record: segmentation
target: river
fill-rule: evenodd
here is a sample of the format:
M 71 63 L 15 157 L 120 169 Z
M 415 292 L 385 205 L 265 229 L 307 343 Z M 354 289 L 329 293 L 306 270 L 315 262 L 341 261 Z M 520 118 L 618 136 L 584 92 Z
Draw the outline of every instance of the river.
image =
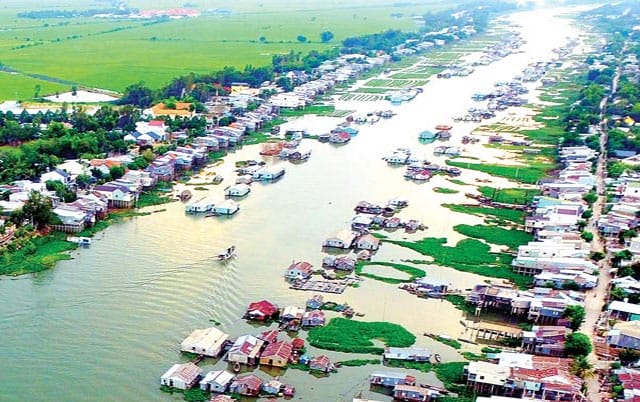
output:
M 397 196 L 411 200 L 401 217 L 421 219 L 429 229 L 414 235 L 395 232 L 393 238 L 448 237 L 452 242 L 463 238 L 451 229 L 458 223 L 481 223 L 481 218 L 453 213 L 439 205 L 444 202 L 462 202 L 469 187 L 455 185 L 438 175 L 422 186 L 402 179 L 402 169 L 389 168 L 380 158 L 401 145 L 412 148 L 440 165 L 445 160 L 431 155 L 432 145 L 419 145 L 417 133 L 449 121 L 472 106 L 471 93 L 490 89 L 495 81 L 513 78 L 531 61 L 552 59 L 552 50 L 578 34 L 568 18 L 554 18 L 557 9 L 511 15 L 527 43 L 520 52 L 486 67 L 479 67 L 469 77 L 430 81 L 412 102 L 394 107 L 397 116 L 370 126 L 360 126 L 360 133 L 345 147 L 305 140 L 302 147 L 313 151 L 310 161 L 294 166 L 285 162 L 286 174 L 277 184 L 255 184 L 237 216 L 227 219 L 186 216 L 181 202 L 149 209 L 165 211 L 130 219 L 99 233 L 90 248 L 73 252 L 74 260 L 60 262 L 54 269 L 33 275 L 0 278 L 0 400 L 111 401 L 182 400 L 181 394 L 168 395 L 159 391 L 158 378 L 173 363 L 183 361 L 178 344 L 192 329 L 212 326 L 210 320 L 220 321 L 219 328 L 233 336 L 262 331 L 240 319 L 248 303 L 265 297 L 281 305 L 302 304 L 312 293 L 289 290 L 281 275 L 292 260 L 307 260 L 319 268 L 323 255 L 320 244 L 328 236 L 348 226 L 355 204 L 361 200 L 383 202 Z M 460 356 L 452 349 L 420 335 L 423 331 L 460 336 L 462 313 L 445 301 L 418 299 L 392 285 L 366 279 L 361 286 L 324 299 L 349 303 L 369 321 L 384 320 L 401 324 L 418 335 L 418 343 L 442 354 L 444 360 L 461 360 Z M 339 373 L 320 379 L 292 369 L 281 376 L 299 390 L 295 399 L 309 401 L 350 400 L 359 391 L 380 401 L 390 398 L 368 392 L 367 374 L 381 367 L 369 366 L 340 369 Z M 471 287 L 485 278 L 441 267 L 426 266 L 427 276 L 450 281 L 459 290 Z M 228 156 L 223 165 L 214 168 L 226 177 L 224 184 L 211 190 L 220 195 L 225 184 L 232 182 L 234 161 L 258 158 L 258 146 L 248 146 Z M 385 244 L 374 260 L 426 259 L 409 250 Z M 306 117 L 291 124 L 304 125 L 311 131 L 333 126 L 338 119 Z M 224 265 L 215 261 L 214 256 L 230 244 L 237 245 L 238 256 Z M 456 123 L 452 145 L 478 125 Z M 487 175 L 466 170 L 460 178 L 469 184 Z M 467 155 L 486 155 L 488 149 L 479 145 L 465 146 Z M 431 189 L 436 186 L 461 189 L 459 194 L 436 194 Z M 347 354 L 326 352 L 334 360 L 355 358 Z M 205 370 L 225 363 L 206 360 L 201 365 Z M 418 374 L 418 380 L 439 383 L 432 375 Z M 362 109 L 365 104 L 347 103 L 337 108 Z M 493 187 L 507 187 L 508 181 L 493 179 Z M 259 369 L 255 372 L 265 380 L 269 376 Z

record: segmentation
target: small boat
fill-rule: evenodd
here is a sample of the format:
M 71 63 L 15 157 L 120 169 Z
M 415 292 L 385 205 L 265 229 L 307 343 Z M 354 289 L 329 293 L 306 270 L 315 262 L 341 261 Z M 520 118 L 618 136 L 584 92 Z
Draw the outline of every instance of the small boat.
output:
M 183 191 L 182 191 L 179 197 L 181 201 L 185 201 L 189 200 L 192 196 L 192 193 L 187 189 Z
M 434 354 L 434 360 L 439 363 L 441 362 L 441 358 L 440 354 L 436 354 L 438 353 Z
M 67 241 L 77 244 L 81 246 L 87 246 L 91 245 L 92 241 L 92 239 L 88 237 L 73 237 L 71 236 L 67 238 Z
M 241 364 L 238 362 L 236 362 L 233 367 L 233 371 L 236 373 L 239 373 L 241 370 Z
M 232 245 L 223 253 L 221 253 L 217 255 L 217 259 L 220 261 L 225 261 L 229 259 L 235 255 L 235 251 L 236 249 L 234 245 Z

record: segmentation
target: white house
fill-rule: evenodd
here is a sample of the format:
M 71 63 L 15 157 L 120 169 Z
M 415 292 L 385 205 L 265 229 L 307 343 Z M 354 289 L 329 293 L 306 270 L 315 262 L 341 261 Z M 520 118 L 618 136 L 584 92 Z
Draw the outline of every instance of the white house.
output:
M 49 172 L 43 173 L 40 177 L 40 182 L 45 183 L 48 181 L 57 181 L 62 183 L 66 186 L 72 183 L 71 175 L 67 172 L 59 169 L 55 169 Z
M 303 107 L 306 105 L 305 101 L 303 97 L 297 94 L 293 93 L 280 93 L 282 94 L 277 94 L 271 97 L 270 100 L 271 104 L 278 107 L 289 108 L 294 108 Z
M 205 376 L 200 382 L 200 388 L 205 391 L 217 393 L 222 393 L 226 392 L 229 386 L 235 377 L 235 375 L 225 370 L 214 371 L 208 372 Z
M 212 212 L 222 215 L 232 215 L 236 213 L 239 209 L 239 204 L 234 201 L 230 199 L 228 199 L 220 203 L 215 204 L 213 207 Z
M 380 240 L 374 236 L 370 234 L 365 234 L 359 238 L 356 242 L 356 249 L 370 250 L 374 251 L 379 249 Z
M 240 183 L 226 188 L 225 191 L 225 195 L 231 197 L 242 197 L 246 195 L 251 191 L 251 187 L 248 185 L 244 183 Z
M 193 363 L 189 362 L 182 364 L 175 364 L 161 376 L 161 385 L 185 390 L 191 388 L 196 384 L 203 370 Z
M 213 357 L 217 357 L 220 353 L 229 336 L 216 328 L 212 327 L 204 329 L 196 329 L 180 344 L 181 351 L 188 352 Z
M 338 232 L 335 236 L 327 238 L 323 244 L 324 247 L 328 247 L 337 248 L 347 249 L 351 247 L 358 234 L 354 232 L 346 230 Z
M 243 335 L 236 340 L 228 352 L 227 359 L 230 362 L 235 362 L 252 365 L 253 364 L 257 364 L 262 347 L 264 345 L 264 341 L 257 338 L 251 335 Z

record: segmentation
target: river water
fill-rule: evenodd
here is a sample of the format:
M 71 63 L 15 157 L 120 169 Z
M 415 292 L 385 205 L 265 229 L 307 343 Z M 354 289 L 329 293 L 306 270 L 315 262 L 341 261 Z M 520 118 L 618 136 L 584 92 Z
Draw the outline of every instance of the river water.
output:
M 267 159 L 268 163 L 285 163 L 286 174 L 278 183 L 253 185 L 251 194 L 241 202 L 241 212 L 229 219 L 186 216 L 180 202 L 149 208 L 167 210 L 117 223 L 97 236 L 90 248 L 73 252 L 74 260 L 61 262 L 51 271 L 16 278 L 0 277 L 0 400 L 115 401 L 182 400 L 179 394 L 169 395 L 159 391 L 159 376 L 173 363 L 186 360 L 179 353 L 178 344 L 191 330 L 213 325 L 210 320 L 220 321 L 219 328 L 233 336 L 262 331 L 240 319 L 248 302 L 266 298 L 280 305 L 302 304 L 312 293 L 290 290 L 281 275 L 292 260 L 308 260 L 319 268 L 323 255 L 320 244 L 328 236 L 348 226 L 357 201 L 383 202 L 397 196 L 411 200 L 401 217 L 421 219 L 429 229 L 414 235 L 395 232 L 393 238 L 447 237 L 454 242 L 462 238 L 451 229 L 458 223 L 482 223 L 478 217 L 453 213 L 439 205 L 445 202 L 460 202 L 473 187 L 453 185 L 440 175 L 421 185 L 403 180 L 403 169 L 389 168 L 380 158 L 400 146 L 409 147 L 436 163 L 445 163 L 443 158 L 431 156 L 432 148 L 439 144 L 419 145 L 416 134 L 464 113 L 472 104 L 470 94 L 490 89 L 495 81 L 510 79 L 532 61 L 552 59 L 552 50 L 578 34 L 567 19 L 553 17 L 558 10 L 515 14 L 511 17 L 527 41 L 524 51 L 477 70 L 469 77 L 430 81 L 414 101 L 394 108 L 398 115 L 371 126 L 361 126 L 361 131 L 348 145 L 339 147 L 305 140 L 302 147 L 314 151 L 309 162 L 298 165 Z M 460 337 L 462 313 L 445 301 L 419 299 L 388 284 L 366 279 L 359 288 L 350 288 L 342 295 L 325 295 L 325 299 L 351 304 L 368 321 L 383 320 L 399 323 L 418 335 L 417 344 L 441 353 L 445 361 L 461 359 L 454 350 L 420 335 L 424 331 Z M 358 391 L 382 401 L 391 399 L 368 391 L 367 374 L 381 367 L 369 366 L 340 369 L 339 373 L 319 379 L 293 369 L 284 373 L 255 371 L 264 379 L 276 374 L 299 389 L 296 399 L 308 401 L 349 401 Z M 447 268 L 422 265 L 429 277 L 451 281 L 455 288 L 466 289 L 483 280 L 480 276 L 460 272 Z M 226 177 L 224 184 L 210 190 L 211 194 L 222 194 L 222 188 L 233 180 L 233 161 L 258 158 L 258 146 L 247 146 L 226 158 L 215 170 Z M 385 244 L 374 260 L 426 259 L 409 250 Z M 290 124 L 318 132 L 334 126 L 338 119 L 306 117 Z M 237 257 L 225 264 L 216 263 L 214 256 L 230 244 L 237 245 Z M 477 125 L 456 123 L 452 145 Z M 494 151 L 478 145 L 468 145 L 464 153 L 483 157 Z M 466 170 L 460 178 L 468 184 L 487 175 Z M 380 109 L 371 104 L 346 103 L 338 109 Z M 436 194 L 431 189 L 436 186 L 460 189 L 458 194 Z M 333 360 L 352 359 L 360 356 L 326 352 Z M 226 364 L 206 359 L 201 365 L 205 370 Z M 439 383 L 432 375 L 417 374 L 418 380 Z M 493 187 L 508 187 L 508 181 L 493 179 Z

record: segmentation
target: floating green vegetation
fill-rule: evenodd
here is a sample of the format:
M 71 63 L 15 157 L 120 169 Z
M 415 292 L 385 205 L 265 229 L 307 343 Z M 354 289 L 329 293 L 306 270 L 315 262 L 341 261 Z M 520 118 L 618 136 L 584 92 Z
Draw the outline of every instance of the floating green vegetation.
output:
M 524 212 L 517 210 L 498 208 L 484 207 L 453 204 L 443 204 L 443 206 L 455 212 L 475 215 L 480 216 L 487 216 L 502 219 L 516 223 L 523 223 L 524 219 Z
M 75 249 L 76 245 L 66 241 L 66 235 L 62 233 L 54 233 L 50 235 L 39 237 L 34 237 L 28 240 L 19 248 L 15 248 L 4 250 L 0 256 L 0 275 L 20 275 L 28 273 L 39 272 L 53 267 L 58 261 L 71 259 L 68 251 Z
M 466 360 L 473 361 L 483 361 L 487 360 L 487 358 L 485 354 L 477 354 L 472 352 L 466 351 L 461 353 L 461 354 Z
M 460 342 L 456 340 L 451 338 L 447 338 L 440 336 L 434 336 L 436 337 L 432 338 L 441 343 L 451 347 L 455 349 L 460 349 L 462 346 Z
M 537 189 L 511 188 L 499 189 L 487 186 L 481 186 L 477 189 L 483 196 L 487 197 L 496 202 L 508 204 L 525 205 L 531 203 L 534 197 L 541 194 L 539 190 Z
M 159 205 L 175 201 L 175 200 L 170 197 L 166 195 L 168 193 L 155 190 L 151 190 L 153 191 L 141 193 L 136 204 L 137 208 L 143 208 L 148 206 Z
M 472 238 L 481 239 L 493 244 L 508 246 L 511 249 L 516 249 L 521 245 L 526 244 L 534 239 L 532 235 L 521 230 L 511 229 L 506 229 L 497 226 L 481 225 L 472 225 L 461 224 L 454 226 L 454 230 L 464 235 Z
M 441 187 L 434 187 L 433 190 L 434 192 L 444 194 L 456 194 L 460 192 L 458 190 Z
M 392 284 L 397 284 L 411 282 L 426 275 L 425 271 L 411 266 L 397 263 L 385 262 L 361 261 L 356 264 L 355 271 L 358 275 L 369 278 Z M 410 275 L 410 278 L 406 279 L 401 279 L 381 276 L 364 272 L 362 272 L 365 266 L 383 266 L 392 268 Z
M 469 362 L 451 362 L 435 364 L 400 360 L 390 360 L 384 363 L 390 367 L 394 367 L 412 369 L 427 373 L 427 372 L 434 371 L 437 377 L 443 384 L 446 389 L 452 392 L 465 395 L 464 368 Z
M 501 177 L 516 181 L 530 184 L 534 184 L 547 175 L 547 171 L 553 167 L 546 163 L 531 164 L 528 166 L 518 166 L 478 163 L 462 162 L 450 160 L 446 160 L 446 164 L 452 166 L 479 171 L 495 176 Z
M 447 180 L 454 184 L 461 185 L 466 185 L 468 184 L 458 179 L 447 178 Z
M 386 322 L 365 322 L 352 320 L 341 318 L 332 318 L 326 326 L 315 328 L 309 331 L 307 339 L 310 345 L 322 349 L 354 353 L 363 353 L 382 354 L 385 348 L 375 346 L 372 340 L 376 339 L 383 342 L 386 346 L 397 347 L 408 347 L 415 343 L 416 337 L 400 325 Z
M 425 238 L 414 242 L 391 240 L 384 241 L 414 250 L 424 255 L 431 256 L 434 260 L 434 264 L 451 267 L 455 269 L 493 278 L 503 278 L 514 282 L 521 288 L 527 288 L 532 282 L 532 278 L 513 272 L 510 265 L 513 257 L 505 253 L 492 253 L 488 245 L 476 239 L 465 239 L 460 241 L 454 246 L 445 246 L 447 238 Z
M 475 314 L 475 307 L 467 303 L 464 296 L 458 295 L 449 294 L 444 296 L 444 299 L 451 303 L 458 309 L 468 314 Z

